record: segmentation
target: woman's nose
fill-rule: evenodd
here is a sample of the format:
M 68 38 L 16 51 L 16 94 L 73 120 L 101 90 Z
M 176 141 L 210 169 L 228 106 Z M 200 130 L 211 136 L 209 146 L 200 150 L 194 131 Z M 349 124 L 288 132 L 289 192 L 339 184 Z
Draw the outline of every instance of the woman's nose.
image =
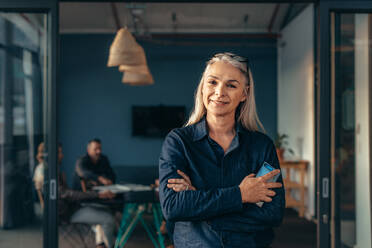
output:
M 224 96 L 225 94 L 225 87 L 222 85 L 218 85 L 215 89 L 215 94 L 218 96 Z

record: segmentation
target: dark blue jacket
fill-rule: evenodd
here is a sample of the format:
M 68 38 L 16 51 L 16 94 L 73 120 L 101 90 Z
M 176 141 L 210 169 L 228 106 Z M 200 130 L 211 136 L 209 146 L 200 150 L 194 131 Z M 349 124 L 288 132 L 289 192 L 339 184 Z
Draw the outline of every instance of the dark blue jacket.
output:
M 284 188 L 275 189 L 276 195 L 271 203 L 264 203 L 261 208 L 254 204 L 242 204 L 239 186 L 244 177 L 252 173 L 256 173 L 265 161 L 276 168 L 280 168 L 273 142 L 265 135 L 259 132 L 248 131 L 239 124 L 236 125 L 236 134 L 227 152 L 209 137 L 205 117 L 199 123 L 171 131 L 165 139 L 160 157 L 159 166 L 160 191 L 159 195 L 163 213 L 166 219 L 175 222 L 174 239 L 176 247 L 218 247 L 215 242 L 223 243 L 225 247 L 233 247 L 232 243 L 242 247 L 264 247 L 270 245 L 273 239 L 272 227 L 279 226 L 282 221 L 285 205 Z M 167 188 L 167 180 L 171 178 L 181 178 L 177 173 L 177 169 L 186 173 L 197 190 L 191 191 L 176 192 Z M 278 181 L 282 182 L 281 175 Z

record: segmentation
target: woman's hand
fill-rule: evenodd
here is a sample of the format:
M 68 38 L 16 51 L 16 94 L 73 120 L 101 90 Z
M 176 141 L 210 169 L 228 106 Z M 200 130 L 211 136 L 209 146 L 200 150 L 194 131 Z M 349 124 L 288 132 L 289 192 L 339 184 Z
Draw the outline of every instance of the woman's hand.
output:
M 261 177 L 256 178 L 254 174 L 250 174 L 243 179 L 239 186 L 241 193 L 243 203 L 255 203 L 263 201 L 264 202 L 271 202 L 276 193 L 270 189 L 283 187 L 281 183 L 273 182 L 266 182 L 281 171 L 277 169 Z
M 168 182 L 167 187 L 172 189 L 177 192 L 179 192 L 187 190 L 196 190 L 196 189 L 192 184 L 190 178 L 183 172 L 179 170 L 177 170 L 177 173 L 183 178 L 179 179 L 169 179 Z

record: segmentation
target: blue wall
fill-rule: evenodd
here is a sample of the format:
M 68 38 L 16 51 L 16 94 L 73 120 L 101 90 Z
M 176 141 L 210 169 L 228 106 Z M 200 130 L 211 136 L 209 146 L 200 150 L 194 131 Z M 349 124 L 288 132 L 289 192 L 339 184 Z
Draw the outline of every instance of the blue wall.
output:
M 113 166 L 132 165 L 144 166 L 157 165 L 162 139 L 131 137 L 131 105 L 185 105 L 188 113 L 192 108 L 194 91 L 199 81 L 206 61 L 217 52 L 230 51 L 244 56 L 249 57 L 256 85 L 256 97 L 259 116 L 271 138 L 277 131 L 277 61 L 276 40 L 219 40 L 211 39 L 205 40 L 183 39 L 181 43 L 165 42 L 140 42 L 146 52 L 149 66 L 156 84 L 149 86 L 131 86 L 121 83 L 122 74 L 115 68 L 106 67 L 109 49 L 114 36 L 105 34 L 83 35 L 61 35 L 60 66 L 58 92 L 58 136 L 63 145 L 65 157 L 62 165 L 70 181 L 76 159 L 85 152 L 86 142 L 93 137 L 99 137 L 103 143 L 103 152 L 108 155 Z

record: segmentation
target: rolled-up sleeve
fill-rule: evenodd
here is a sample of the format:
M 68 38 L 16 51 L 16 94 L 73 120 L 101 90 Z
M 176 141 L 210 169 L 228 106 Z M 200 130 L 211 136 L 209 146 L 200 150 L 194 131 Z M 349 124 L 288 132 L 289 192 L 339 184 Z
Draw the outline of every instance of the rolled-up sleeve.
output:
M 201 190 L 176 192 L 166 186 L 169 178 L 180 178 L 176 170 L 187 171 L 188 166 L 184 148 L 185 147 L 180 136 L 173 130 L 166 138 L 163 145 L 159 161 L 159 179 L 160 183 L 159 192 L 160 201 L 165 219 L 172 221 L 182 221 L 203 220 L 223 214 L 228 213 L 242 211 L 243 206 L 241 196 L 240 190 L 238 186 Z

